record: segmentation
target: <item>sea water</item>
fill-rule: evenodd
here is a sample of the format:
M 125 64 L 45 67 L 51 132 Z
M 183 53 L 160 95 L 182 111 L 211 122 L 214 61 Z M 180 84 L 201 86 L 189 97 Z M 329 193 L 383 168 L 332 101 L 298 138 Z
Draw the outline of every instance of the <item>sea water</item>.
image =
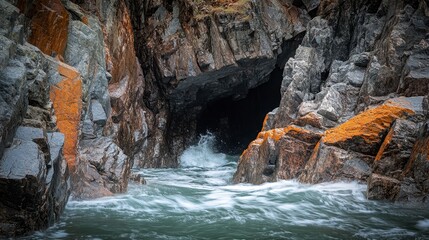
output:
M 355 182 L 328 183 L 313 185 L 302 184 L 292 180 L 259 185 L 241 184 L 233 184 L 231 180 L 236 168 L 238 157 L 217 153 L 213 149 L 214 137 L 210 134 L 201 137 L 198 144 L 187 149 L 180 158 L 180 167 L 176 169 L 148 169 L 134 170 L 144 175 L 147 185 L 141 185 L 131 182 L 127 193 L 89 201 L 80 201 L 70 200 L 60 222 L 46 231 L 36 233 L 26 239 L 429 239 L 429 210 L 420 206 L 407 206 L 386 202 L 370 201 L 365 198 L 366 185 Z

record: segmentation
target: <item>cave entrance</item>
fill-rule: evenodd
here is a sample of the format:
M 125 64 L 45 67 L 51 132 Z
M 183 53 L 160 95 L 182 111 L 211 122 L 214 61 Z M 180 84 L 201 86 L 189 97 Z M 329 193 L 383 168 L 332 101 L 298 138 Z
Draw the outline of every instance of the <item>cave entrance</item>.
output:
M 262 127 L 262 123 L 267 113 L 277 107 L 281 99 L 280 91 L 282 79 L 282 70 L 278 67 L 271 73 L 267 82 L 258 86 L 250 90 L 245 98 L 238 100 L 234 100 L 233 96 L 224 98 L 208 103 L 207 107 L 203 110 L 198 119 L 197 124 L 197 133 L 204 134 L 208 131 L 212 133 L 216 136 L 216 142 L 215 146 L 218 151 L 233 155 L 241 154 L 251 141 L 255 139 Z

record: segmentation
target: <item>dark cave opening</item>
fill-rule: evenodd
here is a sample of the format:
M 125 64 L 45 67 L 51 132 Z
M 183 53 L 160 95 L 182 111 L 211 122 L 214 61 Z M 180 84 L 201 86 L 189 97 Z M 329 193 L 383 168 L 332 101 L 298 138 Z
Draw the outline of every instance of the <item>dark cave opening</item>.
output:
M 224 98 L 208 103 L 207 107 L 203 110 L 198 119 L 197 124 L 197 134 L 204 134 L 208 131 L 212 133 L 216 136 L 216 150 L 222 152 L 233 155 L 241 154 L 251 141 L 255 139 L 262 127 L 262 123 L 267 113 L 277 107 L 281 99 L 280 89 L 282 80 L 282 68 L 278 67 L 270 74 L 268 81 L 250 90 L 245 98 L 236 100 L 232 96 Z

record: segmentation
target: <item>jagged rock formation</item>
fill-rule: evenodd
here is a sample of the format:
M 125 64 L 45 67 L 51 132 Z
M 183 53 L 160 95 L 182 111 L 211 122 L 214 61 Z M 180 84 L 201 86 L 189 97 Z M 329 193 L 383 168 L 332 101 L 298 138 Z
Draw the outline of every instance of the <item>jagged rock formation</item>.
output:
M 144 81 L 134 49 L 131 21 L 126 5 L 121 1 L 106 2 L 98 9 L 84 9 L 70 1 L 46 0 L 40 1 L 0 1 L 1 20 L 0 31 L 1 50 L 0 99 L 1 122 L 0 127 L 0 208 L 0 236 L 14 236 L 45 228 L 57 221 L 72 191 L 73 198 L 93 198 L 126 191 L 134 153 L 142 144 L 147 130 L 145 126 L 145 112 L 142 100 Z M 125 48 L 123 44 L 131 47 Z
M 279 108 L 268 114 L 263 125 L 263 131 L 241 156 L 238 168 L 233 181 L 257 183 L 296 178 L 301 182 L 312 183 L 341 180 L 356 180 L 368 182 L 368 199 L 387 199 L 397 201 L 415 201 L 428 203 L 428 190 L 424 183 L 429 177 L 426 169 L 428 161 L 426 135 L 429 106 L 428 101 L 428 44 L 429 22 L 428 5 L 426 1 L 396 1 L 392 3 L 385 1 L 325 1 L 321 0 L 316 16 L 307 25 L 306 34 L 294 57 L 287 62 L 283 72 L 282 99 Z M 299 129 L 300 135 L 290 133 L 284 129 Z M 260 138 L 270 132 L 278 132 L 282 134 Z
M 177 158 L 184 148 L 194 141 L 197 134 L 197 122 L 208 103 L 224 97 L 232 96 L 236 100 L 244 98 L 249 90 L 269 80 L 270 73 L 277 67 L 282 68 L 289 56 L 294 52 L 295 46 L 300 40 L 310 17 L 304 6 L 301 8 L 293 5 L 291 1 L 270 0 L 266 1 L 208 1 L 174 0 L 176 1 L 147 1 L 145 6 L 135 2 L 130 2 L 136 34 L 136 49 L 143 66 L 146 82 L 145 97 L 148 108 L 155 114 L 154 120 L 148 122 L 150 134 L 149 145 L 153 147 L 143 149 L 138 165 L 148 167 L 177 166 Z
M 429 69 L 428 47 L 429 12 L 427 1 L 305 0 L 223 0 L 199 1 L 185 0 L 109 1 L 53 0 L 0 0 L 0 236 L 14 236 L 45 228 L 59 217 L 70 194 L 77 199 L 100 197 L 126 191 L 131 167 L 173 167 L 178 165 L 178 156 L 197 136 L 199 123 L 209 105 L 221 99 L 236 101 L 246 98 L 250 91 L 265 83 L 283 71 L 280 107 L 267 114 L 261 132 L 242 155 L 234 181 L 258 183 L 294 178 L 309 183 L 347 179 L 368 181 L 368 198 L 427 202 L 428 186 L 428 113 Z M 221 119 L 223 126 L 230 125 L 229 119 Z
M 20 235 L 46 227 L 58 220 L 70 194 L 70 187 L 69 172 L 63 151 L 66 140 L 64 134 L 55 131 L 57 127 L 50 97 L 49 86 L 60 81 L 59 66 L 57 61 L 45 55 L 38 49 L 24 41 L 25 31 L 25 21 L 18 9 L 8 2 L 0 1 L 0 39 L 1 43 L 0 98 L 0 197 L 0 236 L 9 236 Z

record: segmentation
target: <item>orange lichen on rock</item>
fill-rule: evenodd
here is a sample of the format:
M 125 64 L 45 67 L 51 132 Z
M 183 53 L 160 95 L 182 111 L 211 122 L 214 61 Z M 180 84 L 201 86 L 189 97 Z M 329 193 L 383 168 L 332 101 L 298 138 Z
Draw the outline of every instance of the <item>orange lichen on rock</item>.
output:
M 375 161 L 379 161 L 382 157 L 385 150 L 389 144 L 392 139 L 394 133 L 394 129 L 392 127 L 389 132 L 386 136 L 377 154 L 375 158 Z
M 59 63 L 58 70 L 59 74 L 63 77 L 62 81 L 51 87 L 50 94 L 50 98 L 53 103 L 53 106 L 57 120 L 57 125 L 59 129 L 65 136 L 65 142 L 63 152 L 70 169 L 74 169 L 76 162 L 76 154 L 78 141 L 79 129 L 82 105 L 81 99 L 82 95 L 82 83 L 79 72 L 72 67 L 62 63 Z
M 399 104 L 396 102 L 389 102 L 385 104 L 366 111 L 352 118 L 346 122 L 332 129 L 327 130 L 324 139 L 324 143 L 336 145 L 335 144 L 352 140 L 358 138 L 367 144 L 376 144 L 380 142 L 384 131 L 390 127 L 394 120 L 414 113 L 410 105 L 410 109 L 405 104 Z
M 266 114 L 266 115 L 263 121 L 261 132 L 267 130 L 265 128 L 269 119 L 269 114 Z
M 51 56 L 56 54 L 63 55 L 65 50 L 68 36 L 69 16 L 67 11 L 62 4 L 60 0 L 40 0 L 35 2 L 35 6 L 31 12 L 27 13 L 28 16 L 31 20 L 31 34 L 29 37 L 28 42 L 36 46 L 44 53 Z
M 257 138 L 250 143 L 248 147 L 248 149 L 253 146 L 260 146 L 261 144 L 269 139 L 271 139 L 277 142 L 278 141 L 284 136 L 286 135 L 290 135 L 292 137 L 305 141 L 311 142 L 318 141 L 318 139 L 320 139 L 322 135 L 300 127 L 293 125 L 289 125 L 288 127 L 282 128 L 277 128 L 266 131 L 262 131 L 258 134 Z M 244 155 L 247 149 L 241 154 Z M 316 140 L 312 139 L 315 138 Z

